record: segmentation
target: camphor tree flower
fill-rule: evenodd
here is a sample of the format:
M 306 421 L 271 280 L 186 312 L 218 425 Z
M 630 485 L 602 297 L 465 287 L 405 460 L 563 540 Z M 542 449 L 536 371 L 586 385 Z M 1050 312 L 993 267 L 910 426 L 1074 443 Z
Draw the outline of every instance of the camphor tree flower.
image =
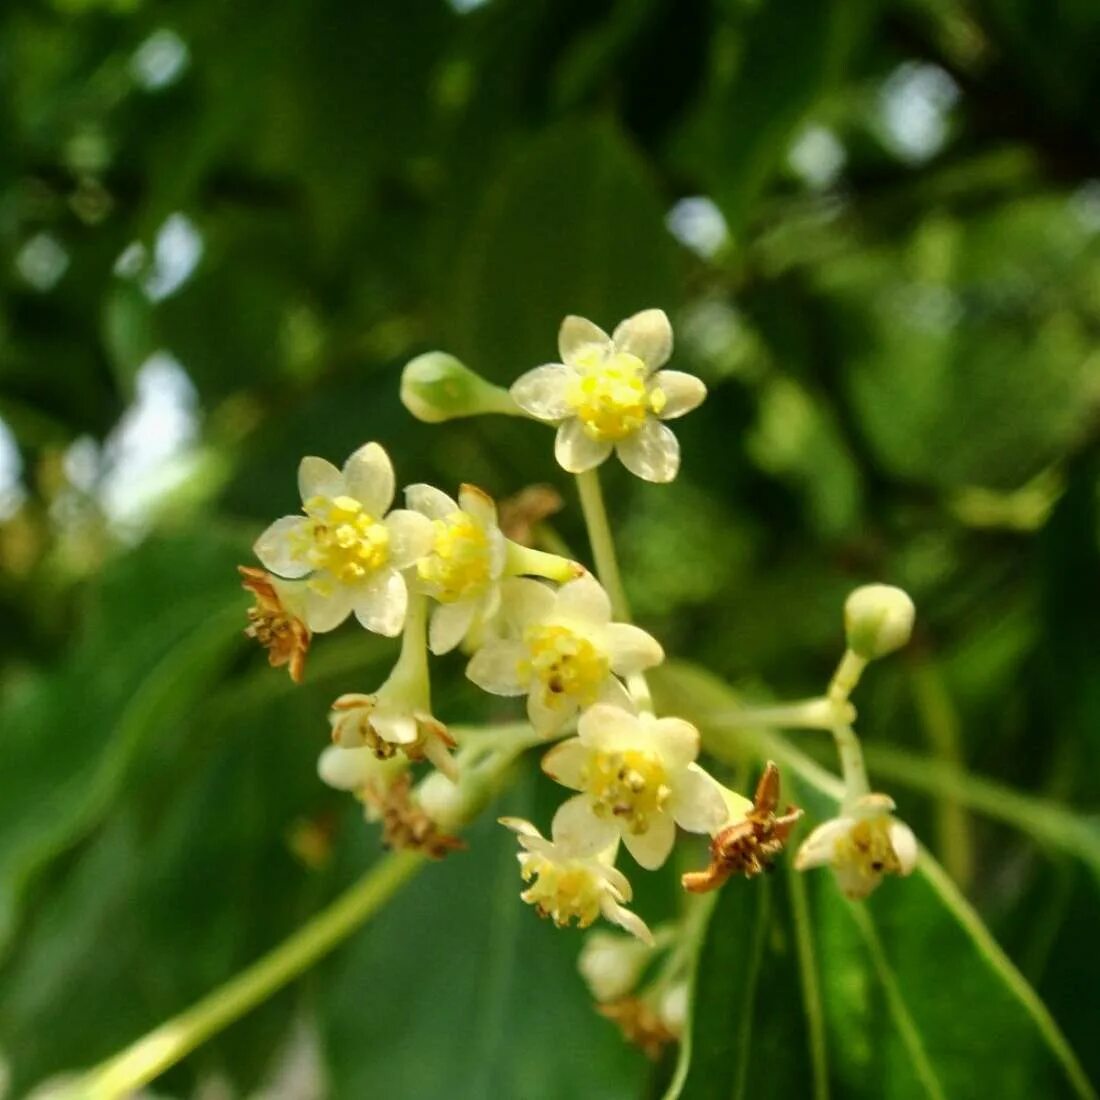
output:
M 644 921 L 624 906 L 632 897 L 632 890 L 626 877 L 612 865 L 617 844 L 614 840 L 602 851 L 581 853 L 560 838 L 556 829 L 552 829 L 552 840 L 543 837 L 532 823 L 521 819 L 506 817 L 499 821 L 517 833 L 522 850 L 518 855 L 523 880 L 532 884 L 521 894 L 522 900 L 536 907 L 540 914 L 549 918 L 560 928 L 575 921 L 580 928 L 588 927 L 601 915 L 647 943 L 652 944 L 652 934 Z
M 255 639 L 268 650 L 269 664 L 276 668 L 286 666 L 292 680 L 299 684 L 303 678 L 305 660 L 311 640 L 311 632 L 304 620 L 305 608 L 305 595 L 303 582 L 284 581 L 262 570 L 245 566 L 239 566 L 243 587 L 254 594 L 255 604 L 248 612 L 249 624 L 245 631 L 246 635 Z
M 536 419 L 559 424 L 554 454 L 562 467 L 572 473 L 580 473 L 598 466 L 615 450 L 623 464 L 638 477 L 651 482 L 670 482 L 677 474 L 681 455 L 676 437 L 661 421 L 680 417 L 697 407 L 707 395 L 702 381 L 684 372 L 660 370 L 671 356 L 673 337 L 668 317 L 661 309 L 648 309 L 622 321 L 610 337 L 592 322 L 577 316 L 566 316 L 559 331 L 560 362 L 538 367 L 521 376 L 511 387 L 511 396 L 519 407 Z
M 555 746 L 543 757 L 542 769 L 558 782 L 581 793 L 561 804 L 552 823 L 554 835 L 584 854 L 600 851 L 619 836 L 641 867 L 651 870 L 663 865 L 674 844 L 676 823 L 689 832 L 713 833 L 729 820 L 729 809 L 719 784 L 695 762 L 700 746 L 698 730 L 688 722 L 675 717 L 656 718 L 648 714 L 635 715 L 612 705 L 594 705 L 579 718 L 578 735 Z
M 555 590 L 537 581 L 523 578 L 508 579 L 503 586 L 503 604 L 509 636 L 487 640 L 471 659 L 466 674 L 475 684 L 494 695 L 528 695 L 527 713 L 537 732 L 549 736 L 580 710 L 602 701 L 629 707 L 629 698 L 616 676 L 627 676 L 659 664 L 664 654 L 658 642 L 637 626 L 611 622 L 611 604 L 603 587 L 588 573 Z
M 895 808 L 894 801 L 884 794 L 870 794 L 858 798 L 837 817 L 829 820 L 814 829 L 803 843 L 795 859 L 795 869 L 802 871 L 825 865 L 831 866 L 843 893 L 851 899 L 863 899 L 876 889 L 886 874 L 908 875 L 916 867 L 918 845 L 912 830 L 892 813 Z
M 320 457 L 305 457 L 299 466 L 298 481 L 305 515 L 286 516 L 274 522 L 260 537 L 253 548 L 263 565 L 274 574 L 287 579 L 306 578 L 305 621 L 313 632 L 326 632 L 340 625 L 352 612 L 367 630 L 392 637 L 401 632 L 409 598 L 402 572 L 430 550 L 432 523 L 418 512 L 399 510 L 387 513 L 394 496 L 394 471 L 388 455 L 378 443 L 368 443 L 355 452 L 340 470 Z
M 488 495 L 470 484 L 460 488 L 458 501 L 430 485 L 416 484 L 405 489 L 408 507 L 427 517 L 432 522 L 433 538 L 430 549 L 416 564 L 420 587 L 439 603 L 432 613 L 429 631 L 429 647 L 434 654 L 443 654 L 455 648 L 472 630 L 491 620 L 500 608 L 500 585 L 507 554 L 507 543 L 498 526 L 496 506 Z

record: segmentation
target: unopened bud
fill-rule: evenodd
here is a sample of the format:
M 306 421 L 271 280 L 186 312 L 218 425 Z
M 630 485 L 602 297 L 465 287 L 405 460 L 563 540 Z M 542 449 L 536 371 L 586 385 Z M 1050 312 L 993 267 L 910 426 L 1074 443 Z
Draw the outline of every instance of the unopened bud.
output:
M 523 416 L 506 389 L 491 384 L 451 355 L 436 351 L 419 355 L 406 365 L 402 374 L 400 393 L 403 404 L 419 420 L 430 423 L 438 423 L 453 419 L 489 413 Z
M 652 957 L 652 948 L 634 937 L 599 931 L 587 934 L 578 959 L 578 968 L 594 998 L 601 1002 L 618 1000 L 634 990 Z
M 915 607 L 909 595 L 899 588 L 878 583 L 861 587 L 852 592 L 845 603 L 845 622 L 848 648 L 865 660 L 871 660 L 885 656 L 907 644 L 911 635 L 915 616 Z

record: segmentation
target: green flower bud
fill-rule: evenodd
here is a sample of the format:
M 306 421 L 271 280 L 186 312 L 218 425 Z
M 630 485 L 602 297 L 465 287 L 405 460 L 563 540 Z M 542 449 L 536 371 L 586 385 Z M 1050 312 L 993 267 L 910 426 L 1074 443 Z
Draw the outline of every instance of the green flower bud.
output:
M 861 586 L 850 594 L 845 605 L 845 622 L 848 648 L 864 660 L 871 660 L 882 657 L 904 646 L 911 636 L 915 615 L 915 607 L 909 595 L 900 588 L 881 584 Z
M 439 351 L 426 353 L 413 359 L 405 366 L 402 376 L 400 394 L 403 404 L 416 418 L 429 423 L 438 423 L 453 419 L 489 413 L 524 415 L 506 390 L 488 382 L 451 355 Z

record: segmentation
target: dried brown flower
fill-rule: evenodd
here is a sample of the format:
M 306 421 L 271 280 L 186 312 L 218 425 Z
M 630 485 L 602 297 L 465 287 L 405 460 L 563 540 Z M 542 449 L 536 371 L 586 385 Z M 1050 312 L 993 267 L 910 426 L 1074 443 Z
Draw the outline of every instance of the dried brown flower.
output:
M 417 851 L 434 860 L 440 860 L 451 852 L 464 849 L 466 845 L 462 839 L 444 832 L 411 797 L 411 776 L 406 772 L 397 777 L 389 785 L 367 784 L 359 793 L 371 816 L 382 822 L 383 842 L 390 848 Z
M 522 545 L 531 546 L 535 540 L 535 528 L 546 519 L 560 511 L 564 503 L 559 492 L 550 485 L 537 484 L 525 488 L 515 495 L 499 503 L 499 527 L 507 537 Z
M 651 1060 L 656 1061 L 667 1044 L 677 1041 L 678 1037 L 669 1027 L 654 1007 L 639 997 L 626 997 L 615 1001 L 596 1005 L 596 1010 L 619 1027 L 625 1039 L 642 1050 Z
M 275 585 L 275 579 L 264 570 L 239 565 L 239 571 L 243 579 L 242 588 L 253 593 L 256 602 L 248 611 L 249 624 L 244 631 L 246 635 L 257 640 L 268 652 L 269 662 L 272 667 L 288 666 L 289 675 L 294 682 L 301 683 L 305 661 L 311 639 L 311 632 L 304 622 L 287 609 Z

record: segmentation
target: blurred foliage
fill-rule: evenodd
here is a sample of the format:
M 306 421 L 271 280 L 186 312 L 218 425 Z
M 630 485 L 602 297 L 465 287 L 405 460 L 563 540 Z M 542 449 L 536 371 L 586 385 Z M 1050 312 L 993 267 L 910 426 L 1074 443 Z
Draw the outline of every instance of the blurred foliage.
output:
M 678 331 L 677 366 L 703 376 L 711 398 L 681 426 L 685 471 L 672 489 L 606 472 L 630 587 L 640 617 L 676 652 L 751 694 L 806 695 L 824 682 L 841 641 L 839 606 L 852 584 L 873 578 L 905 585 L 921 610 L 913 652 L 873 670 L 858 700 L 867 739 L 948 761 L 1093 817 L 1100 803 L 1100 544 L 1097 413 L 1100 397 L 1100 130 L 1096 110 L 1100 9 L 1086 0 L 1054 6 L 1033 0 L 544 0 L 215 3 L 210 0 L 13 0 L 0 10 L 0 416 L 0 638 L 0 1043 L 14 1092 L 101 1058 L 257 958 L 362 871 L 378 840 L 313 774 L 330 698 L 379 683 L 390 649 L 351 630 L 314 653 L 305 688 L 293 691 L 235 633 L 245 605 L 233 568 L 262 524 L 294 506 L 294 469 L 303 452 L 339 460 L 368 438 L 390 449 L 402 482 L 473 480 L 500 498 L 547 480 L 576 503 L 537 425 L 484 420 L 432 428 L 413 422 L 396 399 L 399 366 L 414 353 L 444 346 L 499 383 L 555 356 L 554 331 L 567 311 L 610 325 L 637 308 L 664 306 Z M 178 1096 L 217 1076 L 245 1092 L 270 1079 L 291 1036 L 310 1036 L 334 1096 L 554 1098 L 659 1095 L 673 1068 L 650 1065 L 592 1012 L 573 963 L 578 936 L 552 933 L 519 904 L 511 840 L 486 824 L 471 832 L 471 850 L 428 872 L 326 964 L 192 1056 L 157 1087 Z M 922 878 L 886 886 L 861 917 L 822 879 L 807 883 L 829 1080 L 836 1096 L 1062 1095 L 1067 1086 L 1019 1003 L 990 975 Z M 935 795 L 899 789 L 897 799 L 1050 1009 L 1093 1078 L 1100 1077 L 1096 867 Z M 810 1070 L 789 880 L 781 869 L 765 895 L 727 887 L 704 945 L 707 1019 L 685 1095 L 809 1095 Z M 450 719 L 495 718 L 511 710 L 472 692 L 456 659 L 440 664 L 437 711 Z M 499 808 L 548 822 L 553 795 L 527 771 Z M 641 894 L 647 918 L 674 904 L 661 878 Z M 561 516 L 560 535 L 581 553 L 584 533 L 575 506 Z

